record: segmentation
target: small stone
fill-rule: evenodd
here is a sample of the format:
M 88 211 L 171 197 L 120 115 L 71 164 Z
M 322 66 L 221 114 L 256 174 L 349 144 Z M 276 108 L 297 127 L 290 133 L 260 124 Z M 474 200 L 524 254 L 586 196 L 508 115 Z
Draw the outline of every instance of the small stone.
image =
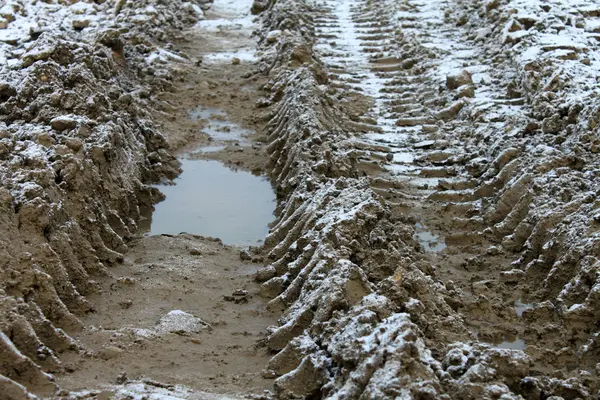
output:
M 465 100 L 461 100 L 463 99 L 457 101 L 448 107 L 439 111 L 437 115 L 438 119 L 445 121 L 448 121 L 455 118 L 465 105 Z
M 238 65 L 242 62 L 241 61 L 238 57 L 234 57 L 232 60 L 232 64 L 234 65 Z
M 254 0 L 254 1 L 251 8 L 251 13 L 254 15 L 260 14 L 262 12 L 266 9 L 266 5 L 264 1 L 260 0 Z
M 239 254 L 241 260 L 244 261 L 248 261 L 252 260 L 252 256 L 249 251 L 244 249 L 245 250 L 241 250 Z
M 50 121 L 50 124 L 52 128 L 58 131 L 61 131 L 73 129 L 77 126 L 77 121 L 73 118 L 69 116 L 60 116 L 55 118 Z
M 124 309 L 128 309 L 132 307 L 133 303 L 133 301 L 129 299 L 127 300 L 125 300 L 118 303 L 121 308 Z
M 268 43 L 273 43 L 277 41 L 281 35 L 281 30 L 274 30 L 272 31 L 271 31 L 267 34 L 266 39 Z
M 108 360 L 116 358 L 120 356 L 123 352 L 123 350 L 115 346 L 107 346 L 98 353 L 99 357 L 104 360 Z
M 205 330 L 211 330 L 212 328 L 209 324 L 191 314 L 178 310 L 172 310 L 161 318 L 156 328 L 156 331 L 161 334 L 172 333 L 183 335 L 201 332 Z
M 2 6 L 0 9 L 0 16 L 7 20 L 9 22 L 11 22 L 15 20 L 15 12 L 12 6 L 7 4 L 7 5 Z
M 80 19 L 76 19 L 72 20 L 72 26 L 74 29 L 78 29 L 80 30 L 86 28 L 90 25 L 91 22 L 90 19 L 86 18 L 82 18 Z
M 121 277 L 117 279 L 117 283 L 130 286 L 135 285 L 135 279 L 130 277 Z
M 401 118 L 397 120 L 396 120 L 395 124 L 396 126 L 407 127 L 412 126 L 427 125 L 431 125 L 435 122 L 431 120 L 432 119 L 421 117 L 409 117 L 405 118 Z
M 123 372 L 117 377 L 116 382 L 118 384 L 125 384 L 128 380 L 128 378 L 126 372 Z
M 80 139 L 76 138 L 70 138 L 66 140 L 65 145 L 69 148 L 75 152 L 79 151 L 83 146 L 83 142 Z
M 410 58 L 405 60 L 401 63 L 401 67 L 404 69 L 411 69 L 417 62 L 414 58 Z
M 525 133 L 532 133 L 540 129 L 540 125 L 536 122 L 538 121 L 530 120 L 527 124 L 525 128 Z
M 438 131 L 439 129 L 440 128 L 436 125 L 428 124 L 421 126 L 421 132 L 426 133 L 434 133 Z
M 255 280 L 258 282 L 265 282 L 271 279 L 276 276 L 276 270 L 275 268 L 271 266 L 267 266 L 258 270 L 255 276 Z
M 467 13 L 464 13 L 460 15 L 456 22 L 456 25 L 459 26 L 463 26 L 467 23 L 469 18 Z
M 394 158 L 394 157 L 393 153 L 390 153 L 386 154 L 386 160 L 390 162 L 392 162 Z
M 500 252 L 500 248 L 499 248 L 496 246 L 491 246 L 486 250 L 487 254 L 492 255 L 498 255 Z
M 54 146 L 55 153 L 61 156 L 65 156 L 71 154 L 73 154 L 73 151 L 66 146 L 61 144 Z
M 0 81 L 0 97 L 6 99 L 16 95 L 18 93 L 17 92 L 14 86 L 9 83 L 5 81 Z
M 478 281 L 473 283 L 472 286 L 474 292 L 480 294 L 485 292 L 489 290 L 491 285 L 492 281 L 488 280 L 481 280 L 483 281 Z
M 273 379 L 277 377 L 278 376 L 276 372 L 270 369 L 267 369 L 262 371 L 262 377 L 266 379 Z
M 192 248 L 191 250 L 190 248 L 189 254 L 193 256 L 199 256 L 203 254 L 202 251 L 196 248 Z
M 47 133 L 42 133 L 40 134 L 39 134 L 37 139 L 37 143 L 45 147 L 50 147 L 56 143 L 56 140 Z
M 223 296 L 224 301 L 233 302 L 237 304 L 243 303 L 247 303 L 249 299 L 250 296 L 248 291 L 244 289 L 237 289 L 231 294 L 233 295 L 227 295 Z

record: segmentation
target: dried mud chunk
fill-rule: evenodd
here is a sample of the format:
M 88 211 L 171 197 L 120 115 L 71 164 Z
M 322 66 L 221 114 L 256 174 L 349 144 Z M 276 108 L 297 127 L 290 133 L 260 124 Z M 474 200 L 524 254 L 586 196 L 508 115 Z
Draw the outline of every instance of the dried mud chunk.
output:
M 34 43 L 32 47 L 26 53 L 21 56 L 23 67 L 27 67 L 38 61 L 48 60 L 52 60 L 62 65 L 67 65 L 72 63 L 74 58 L 74 53 L 73 51 L 74 43 L 68 41 L 61 37 L 56 37 L 54 33 L 50 33 L 44 32 Z
M 454 90 L 464 85 L 473 85 L 472 77 L 468 70 L 462 70 L 456 72 L 452 74 L 447 75 L 446 80 L 446 85 L 449 90 Z
M 99 33 L 97 40 L 104 45 L 110 48 L 114 51 L 119 53 L 123 50 L 124 44 L 122 39 L 121 39 L 119 31 L 112 29 L 108 29 Z
M 475 97 L 475 89 L 473 85 L 462 85 L 457 92 L 456 97 L 456 98 L 460 99 L 461 98 L 471 98 Z
M 9 83 L 4 81 L 0 81 L 0 101 L 5 101 L 9 99 L 10 97 L 14 96 L 18 93 L 17 92 L 13 85 Z
M 328 364 L 326 356 L 321 356 L 317 353 L 305 357 L 297 368 L 289 373 L 277 379 L 274 385 L 278 398 L 285 399 L 311 398 L 319 393 L 320 389 L 328 380 L 329 375 L 327 370 Z
M 458 114 L 464 107 L 466 104 L 465 100 L 461 99 L 452 104 L 448 107 L 439 111 L 437 115 L 437 118 L 444 121 L 448 121 L 455 118 Z
M 157 325 L 156 330 L 160 334 L 173 333 L 182 335 L 186 335 L 195 333 L 199 333 L 203 331 L 212 329 L 210 325 L 201 319 L 196 317 L 193 315 L 180 310 L 173 310 L 161 318 Z
M 73 129 L 77 126 L 77 121 L 74 117 L 70 116 L 58 116 L 60 117 L 53 118 L 50 122 L 51 127 L 57 131 L 61 131 Z
M 122 355 L 124 351 L 121 349 L 115 346 L 108 346 L 104 348 L 98 353 L 99 357 L 104 360 L 108 360 L 117 358 Z
M 254 1 L 251 8 L 251 12 L 254 16 L 255 15 L 262 13 L 266 8 L 266 5 L 264 1 L 262 0 L 254 0 Z
M 34 400 L 38 398 L 30 394 L 24 386 L 0 374 L 0 389 L 2 392 L 3 399 L 8 400 Z
M 293 50 L 291 56 L 292 61 L 300 64 L 309 63 L 312 59 L 312 53 L 307 45 L 297 45 Z
M 544 119 L 542 123 L 542 131 L 545 133 L 556 134 L 560 132 L 562 128 L 562 123 L 561 118 L 559 114 L 555 114 L 550 117 Z
M 91 21 L 89 18 L 80 18 L 72 20 L 72 26 L 74 29 L 78 29 L 80 30 L 86 28 L 90 25 Z
M 268 43 L 272 43 L 276 42 L 279 38 L 281 36 L 282 32 L 281 30 L 274 30 L 272 31 L 271 31 L 267 34 L 266 39 Z

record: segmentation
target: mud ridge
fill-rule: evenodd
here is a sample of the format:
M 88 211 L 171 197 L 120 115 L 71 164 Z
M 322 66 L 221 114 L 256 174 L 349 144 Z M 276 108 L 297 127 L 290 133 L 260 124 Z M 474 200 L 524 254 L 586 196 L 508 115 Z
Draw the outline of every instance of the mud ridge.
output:
M 597 390 L 593 317 L 584 332 L 567 328 L 576 320 L 582 326 L 587 317 L 566 317 L 574 312 L 593 315 L 594 306 L 587 300 L 578 304 L 563 301 L 568 292 L 594 290 L 581 280 L 580 268 L 597 268 L 592 180 L 596 159 L 593 153 L 581 152 L 567 142 L 589 136 L 595 104 L 566 106 L 563 114 L 553 114 L 552 98 L 563 100 L 580 89 L 539 84 L 543 75 L 557 81 L 560 72 L 590 64 L 587 46 L 569 44 L 567 51 L 582 52 L 582 57 L 551 57 L 532 66 L 518 57 L 528 48 L 547 53 L 563 47 L 541 43 L 549 37 L 528 32 L 532 41 L 506 39 L 511 33 L 534 28 L 543 32 L 550 25 L 528 23 L 528 19 L 548 21 L 542 7 L 515 26 L 500 24 L 528 11 L 517 4 L 490 2 L 480 6 L 449 2 L 367 2 L 342 0 L 322 2 L 276 2 L 267 13 L 265 40 L 277 56 L 262 61 L 271 76 L 271 128 L 269 148 L 280 201 L 279 216 L 266 243 L 273 262 L 257 275 L 273 309 L 284 310 L 281 326 L 273 330 L 268 345 L 279 352 L 269 364 L 279 398 L 384 398 L 404 395 L 431 398 L 544 398 L 550 396 L 590 398 Z M 448 251 L 433 255 L 417 243 L 414 223 L 424 220 L 447 239 Z M 572 192 L 559 200 L 547 178 L 558 175 L 556 168 L 571 178 L 566 179 L 590 190 L 579 197 Z M 515 334 L 532 342 L 526 350 L 495 345 Z M 569 233 L 583 230 L 555 227 L 566 218 L 569 224 L 592 224 L 588 233 L 576 238 Z M 535 304 L 520 312 L 513 307 L 523 296 Z M 477 62 L 493 57 L 495 70 L 486 70 Z M 480 18 L 493 26 L 484 33 Z M 550 136 L 566 131 L 565 141 Z M 551 143 L 562 145 L 561 150 L 546 147 Z M 554 7 L 551 19 L 563 12 Z M 416 24 L 428 23 L 428 33 Z M 489 278 L 481 279 L 486 268 Z
M 61 353 L 84 351 L 70 336 L 82 328 L 80 317 L 94 309 L 85 297 L 99 291 L 98 279 L 109 274 L 108 267 L 122 261 L 128 239 L 136 233 L 141 217 L 162 195 L 147 184 L 177 177 L 180 164 L 168 153 L 165 138 L 154 124 L 151 114 L 161 108 L 152 98 L 153 92 L 167 90 L 175 76 L 167 65 L 151 65 L 151 53 L 160 51 L 156 39 L 167 39 L 170 33 L 203 17 L 203 2 L 126 2 L 97 4 L 81 2 L 69 7 L 54 4 L 15 0 L 2 3 L 3 32 L 1 37 L 0 130 L 1 230 L 0 307 L 0 386 L 3 398 L 18 399 L 50 396 L 57 390 L 52 374 L 62 370 Z M 162 49 L 169 57 L 179 57 Z

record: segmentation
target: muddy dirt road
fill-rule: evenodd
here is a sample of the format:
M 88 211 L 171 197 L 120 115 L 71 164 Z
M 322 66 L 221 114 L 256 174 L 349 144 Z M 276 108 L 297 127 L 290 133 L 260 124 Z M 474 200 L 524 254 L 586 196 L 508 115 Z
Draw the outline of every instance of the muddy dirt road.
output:
M 265 167 L 258 125 L 253 117 L 262 77 L 256 76 L 256 41 L 251 34 L 257 26 L 250 12 L 252 3 L 216 0 L 204 14 L 205 18 L 176 37 L 172 46 L 183 59 L 174 67 L 181 71 L 182 79 L 160 97 L 165 111 L 157 120 L 161 125 L 170 149 L 180 159 L 182 172 L 174 182 L 156 186 L 166 197 L 141 225 L 148 233 L 133 240 L 122 264 L 110 272 L 114 279 L 103 280 L 101 294 L 89 298 L 96 311 L 82 321 L 86 329 L 74 337 L 88 352 L 85 358 L 68 359 L 70 372 L 58 378 L 61 389 L 76 393 L 104 384 L 104 396 L 142 396 L 160 388 L 174 390 L 177 384 L 187 388 L 195 398 L 229 398 L 272 389 L 272 380 L 263 378 L 263 370 L 270 357 L 264 343 L 268 327 L 277 323 L 277 315 L 266 310 L 266 302 L 259 294 L 259 286 L 252 280 L 262 257 L 250 255 L 243 247 L 259 246 L 268 232 L 268 224 L 274 218 L 275 196 L 267 179 L 260 176 Z
M 600 6 L 599 1 L 451 0 L 269 0 L 48 2 L 0 0 L 0 393 L 9 399 L 460 399 L 595 399 L 600 395 L 599 304 L 600 236 L 599 136 Z

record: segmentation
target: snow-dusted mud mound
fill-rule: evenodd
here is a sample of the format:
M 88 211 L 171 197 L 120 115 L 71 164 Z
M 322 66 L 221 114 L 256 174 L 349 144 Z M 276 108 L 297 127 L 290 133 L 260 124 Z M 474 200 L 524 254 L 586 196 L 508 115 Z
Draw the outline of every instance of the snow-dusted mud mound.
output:
M 155 38 L 166 39 L 171 31 L 198 21 L 203 15 L 201 1 L 126 1 L 110 2 L 8 0 L 0 2 L 0 258 L 0 398 L 21 399 L 33 394 L 46 397 L 56 391 L 51 374 L 61 370 L 61 352 L 81 350 L 68 335 L 81 327 L 78 317 L 92 309 L 85 296 L 98 290 L 95 280 L 107 273 L 107 266 L 120 261 L 126 248 L 124 240 L 136 232 L 141 213 L 147 211 L 160 197 L 160 193 L 146 184 L 177 176 L 179 164 L 166 150 L 166 141 L 152 123 L 151 113 L 159 111 L 152 94 L 168 88 L 174 77 L 164 61 L 180 56 L 154 46 Z
M 270 96 L 259 105 L 270 107 L 269 148 L 273 179 L 280 199 L 279 216 L 265 242 L 272 262 L 257 275 L 272 309 L 283 311 L 281 325 L 273 329 L 267 343 L 276 353 L 269 366 L 279 398 L 500 398 L 504 399 L 593 398 L 598 396 L 599 201 L 598 63 L 600 4 L 591 2 L 352 0 L 304 1 L 283 0 L 271 3 L 265 15 L 262 68 L 270 75 Z M 437 234 L 414 231 L 433 224 Z M 435 237 L 444 238 L 445 246 L 435 246 Z
M 268 261 L 255 276 L 271 310 L 282 314 L 264 344 L 274 353 L 262 376 L 275 378 L 275 397 L 285 399 L 312 398 L 361 399 L 591 399 L 599 396 L 600 169 L 600 92 L 600 4 L 594 0 L 484 0 L 256 0 L 251 12 L 263 14 L 257 65 L 268 78 L 255 120 L 267 122 L 268 170 L 278 196 L 277 217 L 262 248 L 240 253 L 245 261 Z M 94 308 L 85 297 L 98 291 L 110 265 L 121 262 L 128 242 L 161 194 L 147 184 L 174 178 L 180 171 L 153 119 L 165 111 L 154 96 L 169 89 L 178 77 L 172 62 L 188 62 L 164 43 L 171 33 L 202 19 L 206 1 L 129 0 L 86 2 L 0 1 L 0 343 L 0 398 L 14 400 L 57 395 L 53 374 L 67 369 L 60 360 L 65 352 L 86 352 L 71 336 L 82 327 L 80 317 Z M 152 380 L 128 382 L 125 377 L 111 395 L 117 398 L 226 398 Z M 174 313 L 161 322 L 167 327 L 175 316 L 193 324 L 192 331 L 203 331 L 204 323 L 189 313 Z M 255 53 L 244 46 L 231 65 L 255 61 Z M 83 398 L 109 396 L 96 391 L 73 394 L 62 391 L 58 397 Z M 207 64 L 235 55 L 228 52 L 204 59 Z M 220 19 L 212 32 L 218 37 Z

